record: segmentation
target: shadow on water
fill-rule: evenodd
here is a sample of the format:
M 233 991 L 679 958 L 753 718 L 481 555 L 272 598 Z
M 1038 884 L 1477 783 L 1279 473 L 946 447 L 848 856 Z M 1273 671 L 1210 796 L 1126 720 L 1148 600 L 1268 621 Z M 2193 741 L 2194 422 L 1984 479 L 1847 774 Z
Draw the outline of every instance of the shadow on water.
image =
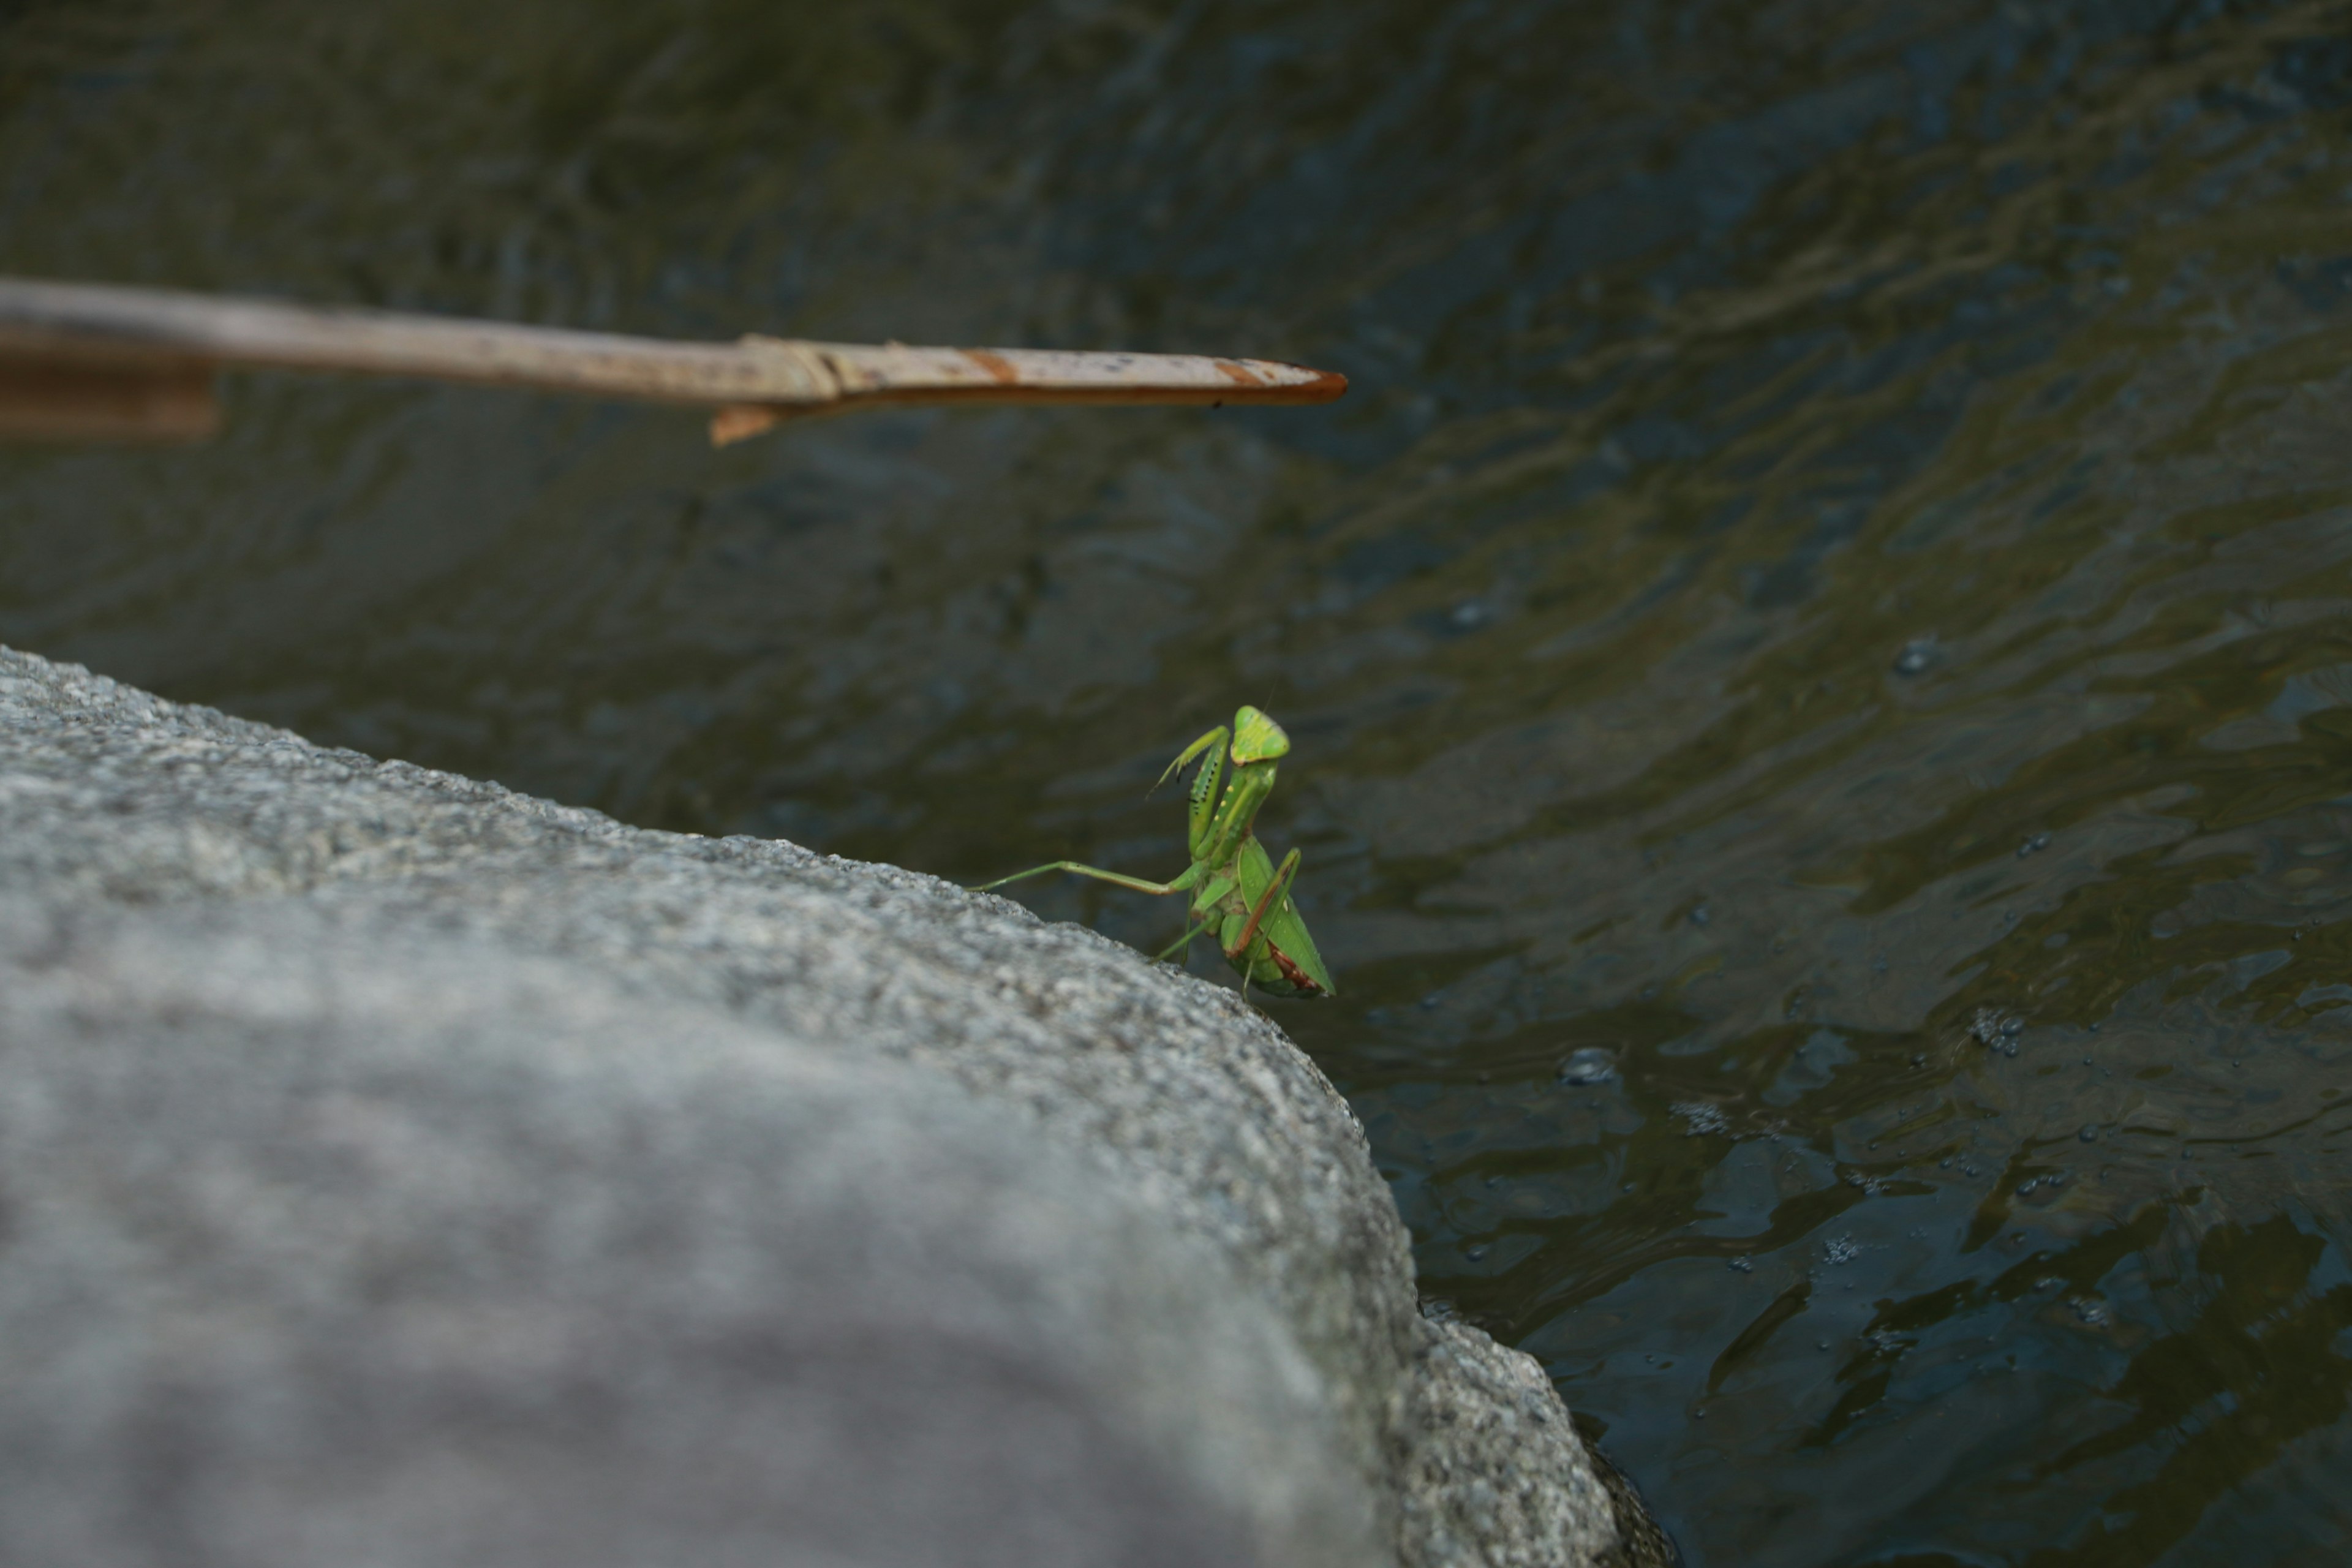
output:
M 334 6 L 79 1 L 0 9 L 0 270 L 247 289 L 628 330 L 1233 350 L 1342 368 L 1359 392 L 1330 412 L 901 415 L 816 425 L 712 455 L 687 417 L 443 390 L 255 380 L 236 388 L 231 435 L 204 452 L 0 457 L 0 639 L 254 717 L 686 831 L 765 833 L 971 880 L 1055 856 L 1171 871 L 1177 811 L 1141 794 L 1173 747 L 1247 699 L 1283 717 L 1297 745 L 1266 825 L 1307 857 L 1303 902 L 1346 994 L 1280 1016 L 1353 1099 L 1413 1231 L 1432 1301 L 1538 1353 L 1702 1564 L 2322 1564 L 2352 1555 L 2346 1505 L 2352 963 L 2352 9 L 2341 5 L 1150 0 Z M 1116 890 L 1040 884 L 1034 907 L 1156 946 L 1173 914 Z

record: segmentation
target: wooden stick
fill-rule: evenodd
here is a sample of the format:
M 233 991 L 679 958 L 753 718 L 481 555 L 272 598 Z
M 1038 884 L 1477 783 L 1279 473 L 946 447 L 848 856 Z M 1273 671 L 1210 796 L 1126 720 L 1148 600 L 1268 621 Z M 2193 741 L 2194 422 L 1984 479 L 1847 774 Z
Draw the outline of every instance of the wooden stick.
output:
M 220 412 L 208 367 L 172 363 L 118 365 L 86 362 L 0 356 L 0 438 L 64 441 L 110 440 L 187 441 L 206 439 L 219 429 Z
M 679 342 L 358 309 L 323 309 L 172 291 L 0 279 L 0 436 L 197 437 L 216 426 L 208 382 L 218 369 L 249 368 L 415 377 L 713 407 L 712 440 L 724 445 L 797 416 L 889 404 L 1299 404 L 1332 401 L 1346 391 L 1344 376 L 1275 362 L 1195 356 L 838 344 L 751 336 L 733 343 Z

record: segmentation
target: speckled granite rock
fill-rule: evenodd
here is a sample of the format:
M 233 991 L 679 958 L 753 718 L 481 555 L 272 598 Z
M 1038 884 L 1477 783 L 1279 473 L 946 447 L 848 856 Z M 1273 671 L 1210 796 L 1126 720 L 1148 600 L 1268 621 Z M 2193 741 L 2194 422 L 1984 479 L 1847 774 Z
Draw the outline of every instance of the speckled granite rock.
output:
M 492 1048 L 520 1074 L 596 1070 L 558 1160 L 501 1167 L 496 1188 L 526 1207 L 583 1184 L 609 1197 L 630 1189 L 624 1125 L 693 1124 L 753 1058 L 835 1074 L 835 1106 L 865 1101 L 909 1126 L 954 1110 L 940 1144 L 1001 1162 L 999 1207 L 1061 1193 L 1087 1247 L 1125 1226 L 1134 1279 L 1202 1259 L 1189 1327 L 1068 1296 L 1056 1332 L 1097 1334 L 1072 1395 L 1132 1459 L 1139 1496 L 1286 1562 L 1379 1560 L 1389 1547 L 1406 1563 L 1586 1563 L 1621 1554 L 1609 1497 L 1534 1363 L 1463 1328 L 1419 1317 L 1404 1235 L 1348 1107 L 1271 1024 L 1228 992 L 1143 961 L 1090 932 L 899 869 L 835 860 L 782 843 L 649 833 L 475 782 L 355 755 L 0 649 L 0 885 L 20 930 L 101 931 L 29 942 L 90 942 L 99 973 L 136 946 L 156 984 L 200 982 L 221 959 L 207 943 L 257 941 L 325 966 L 368 960 L 373 1011 L 338 1013 L 341 980 L 308 1028 L 356 1073 L 383 1052 L 409 1053 L 404 1117 L 435 1119 L 445 1106 L 426 1064 Z M 1155 1417 L 1150 1368 L 1198 1352 L 1208 1336 L 1255 1346 L 1259 1373 L 1297 1398 L 1235 1411 L 1230 1435 L 1203 1438 L 1184 1399 Z M 466 953 L 561 992 L 572 983 L 614 1017 L 527 1028 L 530 1008 L 471 1003 L 442 1015 L 442 1036 L 399 1034 L 404 997 L 470 996 L 449 968 Z M 350 1336 L 310 1342 L 288 1327 L 289 1388 L 336 1387 L 369 1357 Z M 792 1096 L 747 1079 L 738 1116 L 768 1121 L 779 1171 L 811 1169 L 793 1149 L 818 1128 L 784 1113 Z M 867 1192 L 855 1223 L 942 1237 L 913 1175 Z M 97 1029 L 136 1062 L 175 1039 L 166 989 Z M 520 1341 L 510 1351 L 561 1386 L 604 1329 Z M 722 1466 L 752 1466 L 771 1451 L 753 1377 Z M 490 1160 L 507 1124 L 460 1119 L 451 1158 Z M 1016 1257 L 1041 1299 L 1060 1269 L 1106 1267 L 1074 1242 L 1070 1258 Z M 313 1529 L 361 1532 L 404 1516 L 363 1498 Z M 351 1193 L 351 1225 L 395 1236 L 405 1220 Z M 225 1026 L 224 1062 L 262 1048 L 267 1020 Z M 623 1295 L 630 1332 L 660 1338 L 662 1312 Z M 1104 1373 L 1122 1335 L 1136 1340 L 1134 1389 Z M 647 1099 L 600 1123 L 596 1096 L 626 1087 Z M 702 1561 L 760 1561 L 762 1548 L 709 1543 Z M 255 1304 L 295 1289 L 299 1270 L 253 1287 Z M 133 1443 L 79 1476 L 146 1462 Z M 244 1093 L 268 1098 L 274 1071 L 243 1068 Z M 227 1266 L 192 1240 L 191 1279 Z M 1349 1508 L 1369 1513 L 1374 1544 L 1350 1542 Z M 712 1181 L 734 1180 L 735 1160 L 714 1140 Z M 740 1237 L 733 1245 L 790 1255 L 786 1239 Z M 536 1276 L 513 1288 L 534 1301 L 557 1287 Z M 375 1429 L 331 1427 L 362 1448 Z M 735 1146 L 762 1146 L 748 1121 Z
M 0 1563 L 85 1565 L 886 1563 L 894 1565 L 1359 1564 L 1374 1555 L 1370 1496 L 1331 1444 L 1316 1373 L 1208 1247 L 1172 1237 L 1138 1205 L 928 1074 L 805 1044 L 694 1006 L 647 1007 L 574 964 L 425 933 L 383 910 L 318 911 L 286 898 L 156 910 L 58 908 L 0 893 L 0 1192 L 8 1199 L 0 1310 Z

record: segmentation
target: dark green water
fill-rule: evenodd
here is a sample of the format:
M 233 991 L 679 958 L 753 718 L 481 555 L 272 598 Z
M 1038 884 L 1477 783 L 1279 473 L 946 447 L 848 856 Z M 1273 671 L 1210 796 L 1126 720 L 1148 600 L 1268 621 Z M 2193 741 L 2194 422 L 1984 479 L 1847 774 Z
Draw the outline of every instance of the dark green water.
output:
M 713 455 L 690 416 L 446 390 L 257 379 L 235 385 L 230 436 L 203 451 L 0 454 L 0 639 L 237 712 L 679 830 L 765 833 L 971 880 L 1064 854 L 1161 876 L 1181 866 L 1178 805 L 1139 797 L 1168 754 L 1244 700 L 1277 713 L 1296 742 L 1265 828 L 1307 855 L 1303 901 L 1345 995 L 1276 1014 L 1355 1101 L 1414 1231 L 1432 1297 L 1541 1356 L 1701 1564 L 2331 1564 L 2352 1561 L 2352 9 L 2342 5 L 1424 3 L 1388 0 L 311 3 L 0 4 L 0 271 L 247 289 L 644 331 L 1208 350 L 1308 360 L 1357 381 L 1329 411 L 908 414 L 821 423 Z M 1038 885 L 1035 907 L 1156 946 L 1177 911 L 1088 885 Z

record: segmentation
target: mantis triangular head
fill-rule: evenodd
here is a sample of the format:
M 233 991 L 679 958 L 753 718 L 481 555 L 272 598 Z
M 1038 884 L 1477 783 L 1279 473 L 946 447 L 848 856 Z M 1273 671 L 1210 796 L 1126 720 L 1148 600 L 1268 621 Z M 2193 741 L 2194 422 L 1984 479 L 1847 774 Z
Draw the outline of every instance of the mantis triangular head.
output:
M 1280 758 L 1287 754 L 1291 745 L 1284 730 L 1266 714 L 1253 706 L 1244 705 L 1236 711 L 1230 756 L 1235 766 Z

